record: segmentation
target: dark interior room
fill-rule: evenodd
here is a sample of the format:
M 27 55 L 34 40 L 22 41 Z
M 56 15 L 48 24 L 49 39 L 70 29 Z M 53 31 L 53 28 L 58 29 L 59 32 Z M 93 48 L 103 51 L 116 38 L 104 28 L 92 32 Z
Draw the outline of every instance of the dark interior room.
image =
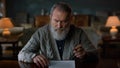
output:
M 71 24 L 78 28 L 82 29 L 83 31 L 86 35 L 90 42 L 97 50 L 98 54 L 97 53 L 98 59 L 98 61 L 93 61 L 95 62 L 90 61 L 86 62 L 80 62 L 76 59 L 74 63 L 74 68 L 120 68 L 120 4 L 120 0 L 0 0 L 0 68 L 38 68 L 33 62 L 31 63 L 20 62 L 18 59 L 18 55 L 20 51 L 24 48 L 27 43 L 27 45 L 31 43 L 28 43 L 28 42 L 37 31 L 38 30 L 47 24 L 51 22 L 52 17 L 51 12 L 51 8 L 55 3 L 62 2 L 69 4 L 72 10 L 71 22 L 69 23 Z M 60 67 L 53 67 L 48 66 L 43 68 L 62 68 Z M 66 63 L 66 60 L 70 62 L 67 62 L 67 64 L 72 61 L 67 59 L 66 59 L 64 63 Z M 46 43 L 44 39 L 40 40 L 39 38 L 40 41 L 45 42 L 46 46 L 48 43 Z M 66 68 L 70 67 L 66 65 L 66 67 L 64 68 Z M 50 47 L 46 47 L 46 49 L 48 48 Z M 34 55 L 38 55 L 37 53 Z M 68 55 L 67 52 L 66 55 Z M 43 43 L 38 43 L 41 44 Z

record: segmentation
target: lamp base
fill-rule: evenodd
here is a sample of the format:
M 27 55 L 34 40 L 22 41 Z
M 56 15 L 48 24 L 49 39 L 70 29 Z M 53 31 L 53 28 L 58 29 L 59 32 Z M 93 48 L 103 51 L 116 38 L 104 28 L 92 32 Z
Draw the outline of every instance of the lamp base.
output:
M 4 36 L 10 36 L 11 33 L 10 33 L 9 29 L 5 28 L 2 34 Z
M 110 28 L 110 33 L 112 37 L 112 39 L 116 39 L 116 34 L 118 33 L 118 29 L 114 26 L 112 26 L 111 30 Z

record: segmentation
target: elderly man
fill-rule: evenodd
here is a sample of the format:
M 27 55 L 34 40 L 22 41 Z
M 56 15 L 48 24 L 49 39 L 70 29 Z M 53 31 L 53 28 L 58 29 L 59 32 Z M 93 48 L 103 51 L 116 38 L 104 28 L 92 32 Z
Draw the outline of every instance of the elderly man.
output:
M 50 23 L 40 28 L 33 34 L 31 38 L 25 46 L 20 52 L 18 55 L 18 59 L 19 61 L 28 62 L 32 62 L 36 64 L 38 66 L 46 67 L 49 63 L 49 60 L 75 60 L 73 59 L 77 58 L 81 61 L 88 59 L 86 58 L 91 58 L 88 56 L 92 55 L 96 56 L 96 49 L 91 43 L 86 35 L 82 29 L 75 27 L 69 23 L 71 23 L 72 13 L 72 11 L 70 7 L 65 3 L 59 2 L 61 3 L 57 3 L 54 5 L 53 6 L 50 13 Z

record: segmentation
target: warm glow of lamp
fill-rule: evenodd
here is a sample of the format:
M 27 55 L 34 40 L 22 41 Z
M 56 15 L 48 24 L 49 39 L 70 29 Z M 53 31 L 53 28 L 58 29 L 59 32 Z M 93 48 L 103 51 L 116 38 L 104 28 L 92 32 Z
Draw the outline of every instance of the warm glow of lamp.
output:
M 110 32 L 110 33 L 112 37 L 112 39 L 115 39 L 116 37 L 117 32 L 118 34 L 118 28 L 117 30 L 116 26 L 120 26 L 120 22 L 118 17 L 116 16 L 109 16 L 107 20 L 107 22 L 105 26 L 107 27 L 111 27 Z
M 9 28 L 15 27 L 14 26 L 11 21 L 10 18 L 1 18 L 0 21 L 0 28 L 4 29 L 2 33 L 4 37 L 5 36 L 9 36 L 11 33 L 9 30 Z

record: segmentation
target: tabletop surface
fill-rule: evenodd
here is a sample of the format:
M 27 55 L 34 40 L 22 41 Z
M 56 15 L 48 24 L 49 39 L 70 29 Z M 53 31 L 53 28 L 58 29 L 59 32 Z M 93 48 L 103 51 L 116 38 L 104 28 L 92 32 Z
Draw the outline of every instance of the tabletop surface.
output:
M 120 60 L 114 60 L 114 61 L 111 59 L 103 59 L 101 60 L 100 60 L 97 62 L 90 63 L 92 62 L 88 63 L 78 63 L 76 67 L 77 68 L 119 68 L 120 66 Z M 31 63 L 18 62 L 17 60 L 0 60 L 0 68 L 38 68 L 35 64 Z

